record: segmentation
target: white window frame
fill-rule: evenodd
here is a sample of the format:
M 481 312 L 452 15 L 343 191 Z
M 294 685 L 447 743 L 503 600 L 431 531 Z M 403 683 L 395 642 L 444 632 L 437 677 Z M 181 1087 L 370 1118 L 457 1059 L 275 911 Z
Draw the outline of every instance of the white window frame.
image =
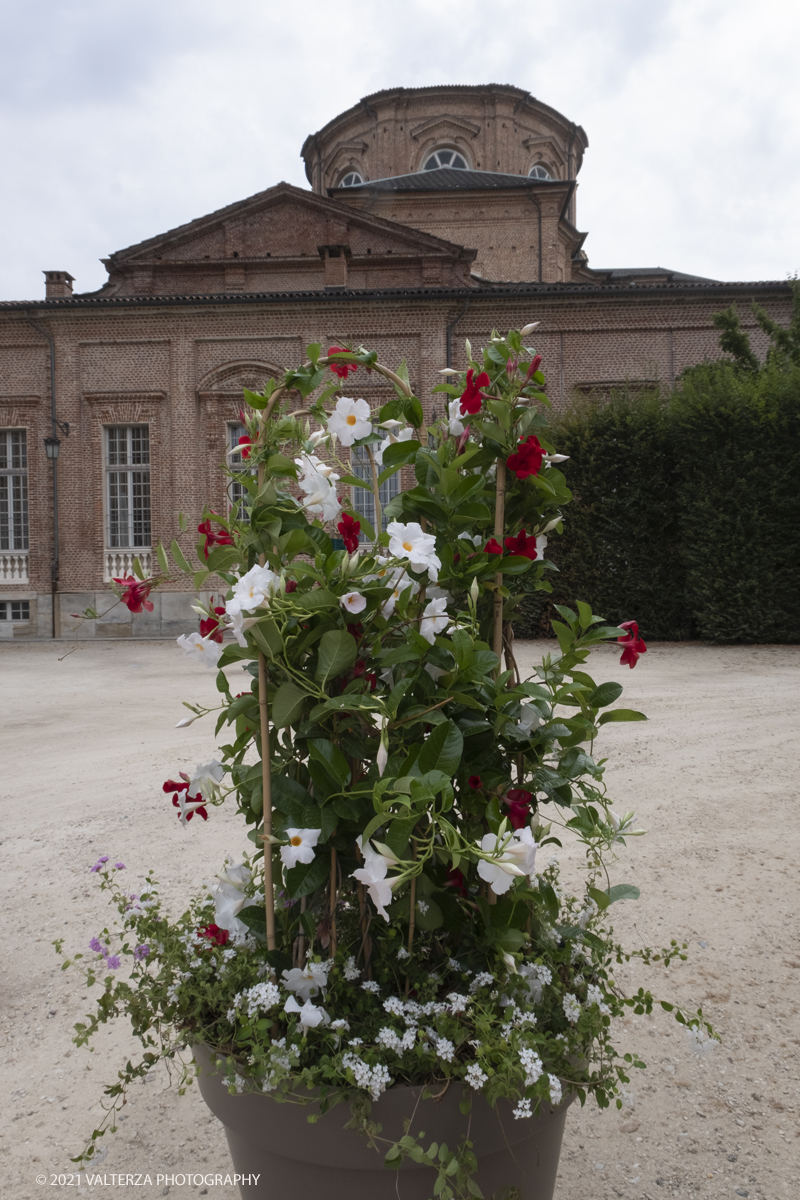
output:
M 528 178 L 536 178 L 545 181 L 553 181 L 553 176 L 546 165 L 541 162 L 536 162 L 530 169 L 528 173 Z M 537 172 L 544 172 L 544 174 L 540 174 Z
M 104 426 L 104 483 L 105 533 L 104 574 L 106 581 L 133 573 L 133 559 L 138 557 L 145 574 L 152 570 L 152 517 L 150 429 L 146 422 L 127 425 L 111 424 Z
M 343 177 L 339 184 L 340 187 L 357 186 L 364 183 L 364 179 L 360 172 L 356 170 L 349 170 Z
M 0 583 L 28 583 L 29 531 L 27 429 L 23 428 L 0 429 Z
M 19 599 L 4 599 L 0 601 L 0 621 L 17 624 L 25 624 L 30 622 L 30 601 L 27 599 L 23 600 Z M 19 615 L 15 615 L 14 610 L 17 607 L 19 611 Z
M 246 427 L 239 422 L 227 422 L 227 444 L 228 454 L 227 461 L 231 469 L 240 473 L 255 473 L 255 468 L 248 465 L 240 452 L 231 453 L 239 443 L 239 439 L 247 433 Z M 237 480 L 228 478 L 226 491 L 229 511 L 238 503 L 249 500 L 249 493 Z
M 353 486 L 351 490 L 352 507 L 375 528 L 375 506 L 372 485 L 372 471 L 366 447 L 353 447 L 351 451 L 351 471 L 355 477 L 363 479 L 368 486 L 368 490 Z M 381 484 L 378 489 L 381 508 L 382 530 L 376 529 L 376 533 L 387 530 L 388 519 L 385 515 L 385 509 L 388 503 L 401 492 L 401 467 L 396 472 Z M 370 541 L 362 531 L 358 539 L 363 543 Z M 376 462 L 376 468 L 379 474 L 383 468 Z
M 464 153 L 452 147 L 442 146 L 426 154 L 421 170 L 425 171 L 437 169 L 471 169 Z M 454 156 L 458 156 L 461 160 L 464 166 L 457 166 L 452 161 L 449 163 L 440 163 L 439 156 L 444 152 L 448 153 Z M 436 162 L 436 166 L 428 166 L 432 159 Z

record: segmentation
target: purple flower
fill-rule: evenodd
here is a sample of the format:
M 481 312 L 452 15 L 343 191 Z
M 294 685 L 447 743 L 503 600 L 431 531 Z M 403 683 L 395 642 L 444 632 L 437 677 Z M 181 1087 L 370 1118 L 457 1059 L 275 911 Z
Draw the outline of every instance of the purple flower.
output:
M 98 937 L 94 937 L 89 944 L 90 949 L 96 953 L 107 955 L 108 951 L 107 947 L 99 941 Z
M 149 946 L 146 944 L 141 944 L 135 948 L 133 956 L 135 961 L 141 961 L 149 955 Z
M 97 861 L 89 870 L 93 873 L 100 872 L 101 866 L 109 861 L 109 856 L 101 856 Z
M 115 869 L 119 870 L 126 869 L 125 864 L 121 862 L 114 863 Z
M 109 969 L 114 970 L 119 969 L 120 965 L 120 958 L 115 955 L 111 955 L 106 958 L 106 964 Z

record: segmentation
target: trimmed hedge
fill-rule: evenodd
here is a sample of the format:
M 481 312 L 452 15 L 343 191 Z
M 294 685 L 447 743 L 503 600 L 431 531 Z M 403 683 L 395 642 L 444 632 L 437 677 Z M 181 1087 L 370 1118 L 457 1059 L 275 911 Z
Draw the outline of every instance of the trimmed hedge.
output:
M 550 576 L 554 592 L 527 596 L 515 628 L 518 637 L 548 636 L 552 603 L 572 605 L 580 597 L 612 623 L 635 618 L 644 638 L 678 640 L 696 637 L 715 642 L 800 642 L 800 367 L 785 362 L 754 371 L 724 362 L 691 369 L 674 395 L 616 394 L 607 401 L 589 398 L 553 420 L 549 437 L 560 452 L 571 455 L 563 469 L 575 499 L 566 509 L 563 536 L 553 536 L 547 554 L 560 570 Z

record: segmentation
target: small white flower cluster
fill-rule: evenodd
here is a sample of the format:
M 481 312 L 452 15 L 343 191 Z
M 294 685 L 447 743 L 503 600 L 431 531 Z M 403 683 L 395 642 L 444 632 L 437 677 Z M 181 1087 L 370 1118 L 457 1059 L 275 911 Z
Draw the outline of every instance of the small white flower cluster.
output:
M 719 1041 L 715 1038 L 711 1037 L 703 1027 L 699 1025 L 688 1026 L 686 1030 L 689 1041 L 689 1045 L 692 1052 L 698 1055 L 703 1055 L 712 1051 L 719 1045 Z
M 455 1046 L 451 1041 L 435 1034 L 432 1040 L 436 1055 L 446 1062 L 452 1062 L 455 1052 Z
M 465 1075 L 465 1081 L 475 1090 L 481 1090 L 488 1080 L 488 1076 L 477 1063 L 473 1063 L 467 1069 Z
M 405 1007 L 404 1002 L 397 997 L 392 996 L 383 1002 L 383 1008 L 389 1014 L 402 1017 L 405 1012 Z
M 417 901 L 416 906 L 421 915 L 426 915 L 430 905 L 421 899 Z
M 361 989 L 376 995 L 380 993 L 380 985 L 375 981 L 363 981 L 361 985 Z
M 560 1080 L 552 1074 L 548 1074 L 548 1078 L 551 1102 L 554 1106 L 558 1106 L 561 1102 L 562 1098 L 562 1088 Z
M 447 1000 L 452 1014 L 455 1015 L 465 1012 L 470 1002 L 469 997 L 455 992 L 448 993 Z
M 581 1013 L 581 1006 L 575 995 L 571 993 L 567 993 L 563 998 L 562 1004 L 564 1013 L 568 1020 L 573 1024 L 577 1022 Z
M 259 1012 L 264 1012 L 280 1003 L 280 990 L 272 981 L 257 984 L 235 996 L 232 1007 L 227 1014 L 227 1018 L 232 1024 L 240 1012 L 245 1011 L 248 1018 L 253 1019 Z
M 414 1047 L 416 1041 L 417 1027 L 412 1025 L 405 1032 L 401 1038 L 396 1031 L 387 1026 L 380 1030 L 376 1038 L 376 1042 L 400 1055 Z
M 513 1115 L 515 1119 L 520 1119 L 529 1118 L 532 1116 L 531 1105 L 531 1100 L 523 1098 L 513 1110 Z
M 280 1080 L 298 1065 L 299 1055 L 294 1045 L 287 1048 L 285 1038 L 281 1038 L 272 1043 L 270 1054 L 270 1069 L 262 1084 L 262 1091 L 269 1092 L 274 1091 Z
M 480 988 L 486 986 L 491 986 L 495 981 L 493 975 L 487 972 L 479 972 L 471 982 L 469 990 L 471 994 L 475 993 Z
M 526 980 L 533 1003 L 537 1004 L 541 1002 L 544 987 L 552 984 L 552 973 L 549 967 L 537 963 L 523 964 L 518 971 Z
M 356 964 L 355 957 L 351 955 L 346 961 L 343 969 L 344 977 L 349 982 L 355 981 L 361 975 L 361 971 Z
M 392 1081 L 387 1067 L 380 1065 L 371 1067 L 355 1054 L 345 1054 L 342 1060 L 343 1067 L 352 1070 L 357 1087 L 369 1092 L 373 1101 L 377 1101 Z M 354 1045 L 356 1039 L 349 1044 Z
M 509 1018 L 506 1024 L 501 1027 L 501 1033 L 504 1038 L 508 1038 L 513 1030 L 521 1028 L 526 1025 L 534 1026 L 538 1023 L 535 1015 L 522 1009 L 515 1005 L 511 1004 L 507 1006 L 510 1010 L 506 1014 Z
M 584 930 L 586 929 L 598 911 L 598 907 L 594 900 L 589 899 L 584 907 L 578 915 L 577 923 L 580 928 Z
M 599 1010 L 602 1015 L 610 1016 L 611 1010 L 609 1006 L 605 1003 L 603 994 L 600 988 L 593 984 L 589 984 L 587 988 L 587 1006 L 597 1004 Z
M 537 1052 L 530 1048 L 525 1047 L 519 1051 L 519 1059 L 526 1073 L 525 1080 L 525 1086 L 528 1087 L 537 1082 L 543 1073 L 543 1066 L 542 1061 Z

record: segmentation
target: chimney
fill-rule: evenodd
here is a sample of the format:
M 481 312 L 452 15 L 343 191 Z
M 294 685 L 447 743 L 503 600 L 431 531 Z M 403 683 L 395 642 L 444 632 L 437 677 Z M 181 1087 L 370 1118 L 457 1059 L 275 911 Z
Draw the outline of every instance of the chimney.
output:
M 46 298 L 70 297 L 73 293 L 73 286 L 74 278 L 69 272 L 65 271 L 51 270 L 53 271 L 44 271 L 46 282 Z
M 350 245 L 335 244 L 318 246 L 318 250 L 324 262 L 324 287 L 341 289 L 347 287 L 347 281 L 348 261 L 351 256 Z

